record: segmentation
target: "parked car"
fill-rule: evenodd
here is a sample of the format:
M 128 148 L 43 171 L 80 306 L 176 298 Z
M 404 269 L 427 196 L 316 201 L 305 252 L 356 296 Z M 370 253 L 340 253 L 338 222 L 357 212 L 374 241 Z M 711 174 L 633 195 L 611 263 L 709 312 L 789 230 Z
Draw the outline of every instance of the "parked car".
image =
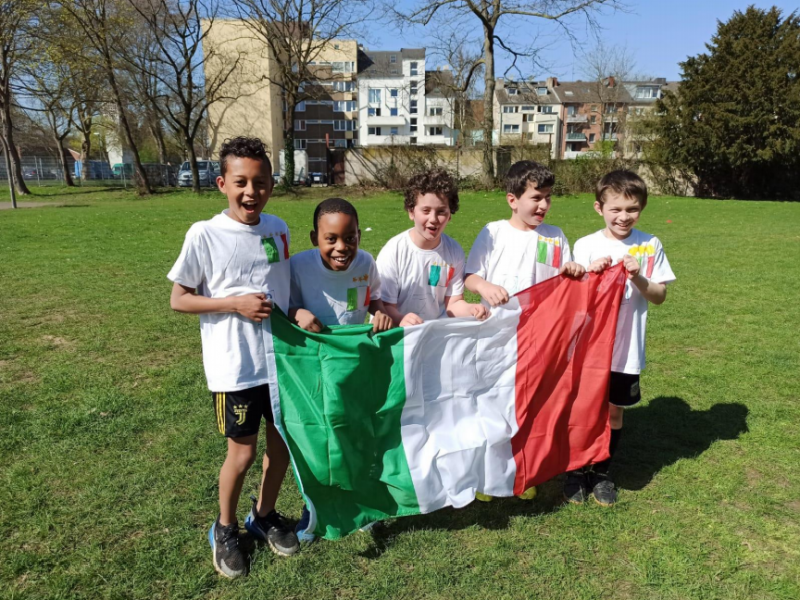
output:
M 197 160 L 200 186 L 211 187 L 216 187 L 216 178 L 219 173 L 219 164 L 217 161 L 201 160 Z M 190 187 L 193 185 L 191 167 L 189 161 L 185 161 L 181 166 L 178 176 L 178 186 L 183 187 Z
M 327 178 L 325 173 L 319 172 L 313 172 L 309 174 L 310 184 L 313 185 L 321 185 L 327 183 Z
M 115 179 L 122 179 L 124 173 L 124 178 L 129 180 L 133 178 L 134 170 L 134 165 L 130 163 L 118 163 L 113 165 L 112 170 L 114 180 Z
M 87 162 L 87 178 L 97 180 L 105 180 L 114 178 L 114 174 L 109 164 L 102 161 L 91 160 Z M 75 161 L 74 166 L 74 176 L 79 179 L 82 177 L 82 165 L 81 161 Z
M 23 179 L 30 180 L 37 179 L 37 169 L 30 167 L 23 167 L 22 170 Z

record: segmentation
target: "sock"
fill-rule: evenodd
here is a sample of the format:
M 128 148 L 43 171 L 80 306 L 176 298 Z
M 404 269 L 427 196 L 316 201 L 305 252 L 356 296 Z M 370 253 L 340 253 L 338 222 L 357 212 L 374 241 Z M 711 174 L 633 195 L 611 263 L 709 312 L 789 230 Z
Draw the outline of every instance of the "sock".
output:
M 609 446 L 609 458 L 605 460 L 595 464 L 593 468 L 595 472 L 607 474 L 609 470 L 612 459 L 618 447 L 622 432 L 622 429 L 612 429 L 611 432 Z

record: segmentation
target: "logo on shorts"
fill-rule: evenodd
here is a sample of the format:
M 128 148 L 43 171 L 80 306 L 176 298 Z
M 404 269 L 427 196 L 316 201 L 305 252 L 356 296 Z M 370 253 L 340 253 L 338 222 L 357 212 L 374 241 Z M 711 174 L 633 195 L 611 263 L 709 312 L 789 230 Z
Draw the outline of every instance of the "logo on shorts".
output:
M 632 384 L 632 385 L 630 389 L 630 395 L 631 397 L 635 397 L 639 394 L 640 386 L 638 381 L 637 381 Z
M 236 425 L 242 425 L 245 421 L 247 410 L 247 405 L 234 405 L 233 409 L 236 416 L 237 416 Z

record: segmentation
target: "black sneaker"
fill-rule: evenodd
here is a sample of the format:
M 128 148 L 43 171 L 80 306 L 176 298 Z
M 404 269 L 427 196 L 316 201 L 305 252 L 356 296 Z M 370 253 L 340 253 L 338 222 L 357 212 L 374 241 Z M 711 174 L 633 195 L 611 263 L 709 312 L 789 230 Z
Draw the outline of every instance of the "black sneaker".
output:
M 235 578 L 246 574 L 247 565 L 246 560 L 239 547 L 239 532 L 238 523 L 234 523 L 228 526 L 222 526 L 217 519 L 211 527 L 208 536 L 210 544 L 212 548 L 213 562 L 216 571 L 227 578 Z
M 567 477 L 563 489 L 563 494 L 566 501 L 573 504 L 582 504 L 586 501 L 588 496 L 586 474 L 583 468 L 567 472 Z
M 255 538 L 267 543 L 272 551 L 279 556 L 290 556 L 296 553 L 300 547 L 296 534 L 284 521 L 283 517 L 275 510 L 262 517 L 258 516 L 256 499 L 252 497 L 252 508 L 245 522 L 245 528 Z
M 617 497 L 617 493 L 613 482 L 607 472 L 592 472 L 592 489 L 591 493 L 597 503 L 606 507 L 611 507 L 616 503 Z

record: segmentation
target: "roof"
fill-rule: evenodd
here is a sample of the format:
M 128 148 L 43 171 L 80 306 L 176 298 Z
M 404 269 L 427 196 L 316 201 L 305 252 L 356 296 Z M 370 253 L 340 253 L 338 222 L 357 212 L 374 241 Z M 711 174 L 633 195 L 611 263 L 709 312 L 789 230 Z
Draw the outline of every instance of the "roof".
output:
M 555 89 L 556 94 L 562 103 L 596 103 L 613 101 L 614 102 L 628 103 L 632 102 L 632 98 L 624 85 L 617 84 L 612 88 L 607 88 L 600 82 L 589 82 L 577 81 L 575 82 L 561 82 Z M 604 86 L 605 88 L 601 90 L 600 86 Z
M 402 62 L 408 60 L 425 60 L 425 49 L 406 49 L 402 48 L 398 51 L 377 51 L 369 52 L 365 51 L 359 62 L 359 76 L 374 77 L 402 77 Z M 396 56 L 396 62 L 391 64 L 391 56 Z
M 439 70 L 435 71 L 425 71 L 425 95 L 452 95 L 454 83 L 453 73 L 449 70 Z
M 544 82 L 537 85 L 536 82 L 526 82 L 525 86 L 533 91 L 526 93 L 518 93 L 510 96 L 507 91 L 510 86 L 507 82 L 503 88 L 497 87 L 495 90 L 495 96 L 498 102 L 502 105 L 512 105 L 517 104 L 522 105 L 539 104 L 537 105 L 557 104 L 560 102 L 553 90 L 549 87 L 547 95 L 539 95 L 534 89 L 540 87 L 547 87 Z M 516 89 L 525 89 L 520 86 Z

